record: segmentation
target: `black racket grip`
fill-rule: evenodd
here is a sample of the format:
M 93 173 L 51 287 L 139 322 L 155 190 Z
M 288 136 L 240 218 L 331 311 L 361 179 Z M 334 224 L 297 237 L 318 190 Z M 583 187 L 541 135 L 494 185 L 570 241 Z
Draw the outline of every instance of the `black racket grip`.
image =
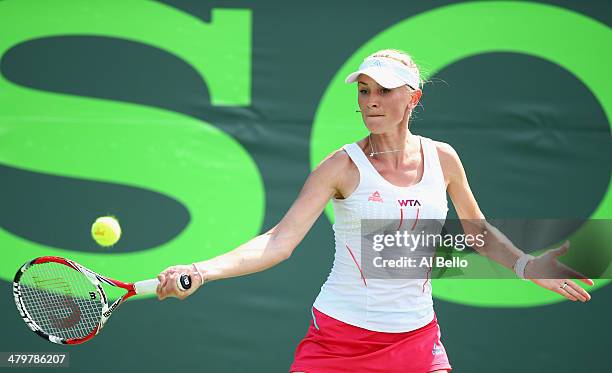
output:
M 180 290 L 185 291 L 189 290 L 191 288 L 192 284 L 191 276 L 187 274 L 184 273 L 179 276 L 177 280 L 177 284 Z

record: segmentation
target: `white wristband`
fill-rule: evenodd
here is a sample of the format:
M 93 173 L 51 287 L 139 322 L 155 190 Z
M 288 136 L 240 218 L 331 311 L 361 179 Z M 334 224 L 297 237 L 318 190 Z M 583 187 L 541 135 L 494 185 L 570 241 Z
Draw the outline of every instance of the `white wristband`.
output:
M 197 267 L 195 263 L 192 263 L 192 265 L 196 271 L 199 275 L 201 280 L 201 286 L 203 285 L 205 281 L 204 282 L 204 278 L 201 272 L 198 267 Z
M 530 260 L 534 259 L 534 256 L 527 254 L 523 253 L 518 259 L 514 265 L 513 267 L 514 271 L 518 277 L 522 279 L 527 280 L 525 277 L 525 269 L 527 265 Z

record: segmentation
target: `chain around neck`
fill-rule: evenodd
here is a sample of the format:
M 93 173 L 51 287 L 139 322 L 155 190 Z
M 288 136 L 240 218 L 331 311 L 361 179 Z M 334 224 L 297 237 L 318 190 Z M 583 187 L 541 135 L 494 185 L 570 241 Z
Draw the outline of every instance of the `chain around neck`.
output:
M 386 151 L 375 151 L 375 150 L 373 146 L 373 142 L 371 138 L 371 132 L 369 135 L 369 139 L 371 150 L 369 156 L 372 157 L 379 154 L 393 153 L 398 152 L 404 151 L 405 149 L 392 150 Z

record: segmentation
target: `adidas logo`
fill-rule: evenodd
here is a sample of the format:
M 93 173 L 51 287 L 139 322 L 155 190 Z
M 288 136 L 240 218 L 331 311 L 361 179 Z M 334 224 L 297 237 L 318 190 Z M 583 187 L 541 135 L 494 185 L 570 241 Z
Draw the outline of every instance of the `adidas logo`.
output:
M 383 200 L 379 192 L 378 191 L 374 191 L 376 192 L 372 193 L 368 199 L 368 201 L 377 202 L 383 203 Z

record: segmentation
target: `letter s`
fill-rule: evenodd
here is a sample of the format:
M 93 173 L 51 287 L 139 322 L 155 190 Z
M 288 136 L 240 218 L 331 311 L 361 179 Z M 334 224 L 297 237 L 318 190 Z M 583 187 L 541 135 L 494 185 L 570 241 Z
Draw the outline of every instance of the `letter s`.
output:
M 0 163 L 25 170 L 140 187 L 171 196 L 186 206 L 191 215 L 190 224 L 173 240 L 150 250 L 124 254 L 79 252 L 42 246 L 18 237 L 0 228 L 0 242 L 6 251 L 0 265 L 0 277 L 9 281 L 18 265 L 35 256 L 50 255 L 68 256 L 78 262 L 94 265 L 96 270 L 109 276 L 128 280 L 146 278 L 167 265 L 204 259 L 231 249 L 259 232 L 264 212 L 264 189 L 259 171 L 251 157 L 235 139 L 210 124 L 182 114 L 141 105 L 38 91 L 13 84 L 0 75 Z M 183 59 L 201 75 L 208 87 L 213 105 L 250 105 L 251 61 L 251 12 L 243 9 L 213 9 L 211 23 L 205 23 L 186 13 L 157 2 L 125 2 L 121 1 L 81 2 L 58 0 L 50 7 L 31 6 L 28 2 L 10 1 L 0 2 L 0 57 L 15 45 L 29 40 L 53 36 L 84 35 L 120 38 L 155 46 Z

